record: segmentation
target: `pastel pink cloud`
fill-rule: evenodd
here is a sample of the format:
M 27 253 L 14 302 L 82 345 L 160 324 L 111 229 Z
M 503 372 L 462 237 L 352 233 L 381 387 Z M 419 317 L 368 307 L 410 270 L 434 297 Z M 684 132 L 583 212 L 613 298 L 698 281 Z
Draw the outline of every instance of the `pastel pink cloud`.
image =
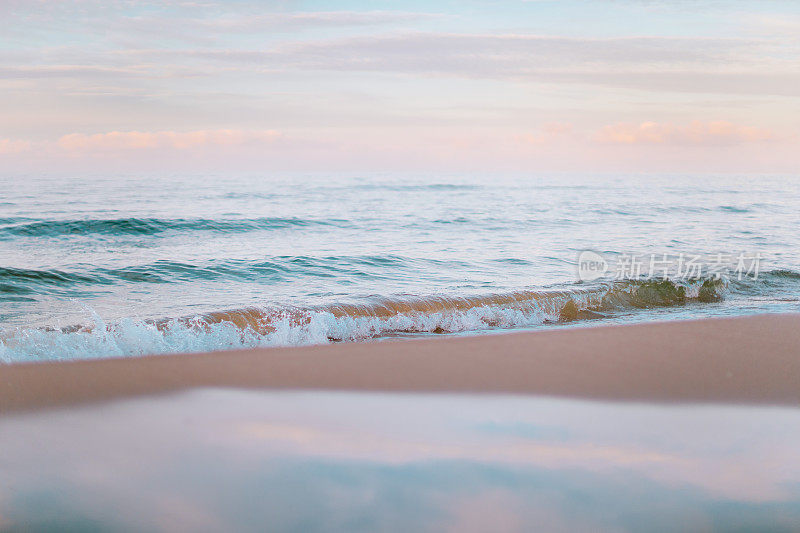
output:
M 200 130 L 184 132 L 168 131 L 149 132 L 145 131 L 129 131 L 125 132 L 117 131 L 93 134 L 72 133 L 59 138 L 56 143 L 60 148 L 73 152 L 130 150 L 163 148 L 186 149 L 205 146 L 235 146 L 247 144 L 272 142 L 281 136 L 279 132 L 272 130 L 258 130 L 254 131 L 240 130 L 221 129 L 217 130 Z
M 539 132 L 518 136 L 519 139 L 526 143 L 533 144 L 543 144 L 567 135 L 572 132 L 574 126 L 570 123 L 564 122 L 550 122 L 542 126 Z
M 770 140 L 775 139 L 775 135 L 771 131 L 761 128 L 739 125 L 726 121 L 694 121 L 686 125 L 676 125 L 671 123 L 643 122 L 638 124 L 630 123 L 620 123 L 606 126 L 600 129 L 593 138 L 596 142 L 608 144 L 660 144 L 683 145 L 727 145 Z
M 30 141 L 9 139 L 0 139 L 0 154 L 11 154 L 23 152 L 28 150 L 32 147 Z

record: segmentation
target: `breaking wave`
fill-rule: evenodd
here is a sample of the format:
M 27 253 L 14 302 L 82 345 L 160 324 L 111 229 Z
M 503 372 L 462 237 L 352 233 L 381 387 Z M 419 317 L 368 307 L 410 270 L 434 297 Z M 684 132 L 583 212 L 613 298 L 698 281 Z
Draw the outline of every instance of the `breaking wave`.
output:
M 353 341 L 412 334 L 434 334 L 482 331 L 499 328 L 529 327 L 549 322 L 563 322 L 604 317 L 608 312 L 681 305 L 691 302 L 713 302 L 724 298 L 731 284 L 723 279 L 699 279 L 686 282 L 665 280 L 624 281 L 586 286 L 579 285 L 556 290 L 524 291 L 478 296 L 451 297 L 447 296 L 392 298 L 361 304 L 345 304 L 306 308 L 250 308 L 219 311 L 188 317 L 141 320 L 126 319 L 109 325 L 94 313 L 89 323 L 65 328 L 20 328 L 6 333 L 0 340 L 0 359 L 7 362 L 58 359 L 78 359 L 180 352 L 198 352 L 264 346 L 300 345 L 342 341 Z

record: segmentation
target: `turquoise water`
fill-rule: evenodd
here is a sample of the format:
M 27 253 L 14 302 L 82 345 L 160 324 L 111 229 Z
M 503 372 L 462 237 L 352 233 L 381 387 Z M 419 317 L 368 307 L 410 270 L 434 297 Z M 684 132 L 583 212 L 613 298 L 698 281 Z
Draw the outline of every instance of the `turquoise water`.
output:
M 181 394 L 3 417 L 0 421 L 0 465 L 5 490 L 0 490 L 0 529 L 19 531 L 563 531 L 573 532 L 620 531 L 798 531 L 800 521 L 800 411 L 792 408 L 721 405 L 653 405 L 494 395 L 330 393 L 198 390 Z
M 578 309 L 593 309 L 601 323 L 797 311 L 800 306 L 800 179 L 784 176 L 561 176 L 507 178 L 450 176 L 250 176 L 73 177 L 69 179 L 17 176 L 0 179 L 0 361 L 79 358 L 372 339 L 391 336 L 481 332 L 520 328 L 561 327 L 565 303 L 574 300 Z M 700 291 L 709 273 L 688 281 L 671 272 L 669 284 L 684 293 L 646 283 L 644 277 L 615 284 L 613 266 L 629 255 L 760 255 L 758 279 L 726 272 L 709 297 Z M 604 278 L 579 282 L 576 260 L 582 250 L 595 250 L 612 265 Z

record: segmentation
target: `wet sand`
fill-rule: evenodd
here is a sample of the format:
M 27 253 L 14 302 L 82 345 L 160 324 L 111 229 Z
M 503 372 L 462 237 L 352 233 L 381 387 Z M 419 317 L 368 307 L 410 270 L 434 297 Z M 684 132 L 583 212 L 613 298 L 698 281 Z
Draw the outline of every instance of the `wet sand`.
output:
M 172 392 L 200 387 L 435 392 L 514 393 L 597 399 L 660 402 L 696 402 L 800 405 L 800 314 L 790 314 L 607 326 L 570 328 L 476 336 L 415 339 L 288 348 L 270 348 L 198 354 L 177 354 L 118 359 L 0 365 L 0 412 L 10 412 Z

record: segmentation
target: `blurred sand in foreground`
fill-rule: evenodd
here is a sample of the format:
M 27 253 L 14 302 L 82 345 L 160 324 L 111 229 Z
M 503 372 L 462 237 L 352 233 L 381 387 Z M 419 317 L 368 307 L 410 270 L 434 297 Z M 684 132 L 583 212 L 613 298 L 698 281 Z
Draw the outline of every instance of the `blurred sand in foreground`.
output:
M 118 359 L 0 365 L 0 413 L 82 403 L 204 387 L 394 391 L 445 391 L 531 394 L 634 401 L 747 403 L 800 405 L 800 314 L 790 314 L 577 328 L 471 336 L 336 344 L 306 347 L 268 348 L 214 353 L 165 355 Z

